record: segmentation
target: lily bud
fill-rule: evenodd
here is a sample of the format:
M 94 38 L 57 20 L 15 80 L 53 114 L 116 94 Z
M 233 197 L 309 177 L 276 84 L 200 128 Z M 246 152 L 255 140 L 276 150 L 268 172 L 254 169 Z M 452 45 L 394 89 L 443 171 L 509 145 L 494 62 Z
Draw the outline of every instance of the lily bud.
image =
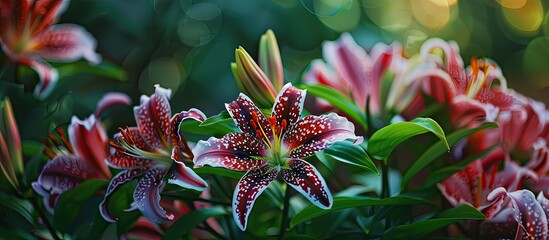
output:
M 18 177 L 21 176 L 23 170 L 23 166 L 20 136 L 17 127 L 10 102 L 8 98 L 7 98 L 0 102 L 0 168 L 4 177 L 8 180 L 13 187 L 17 189 L 19 185 Z
M 278 92 L 284 84 L 284 79 L 282 63 L 279 49 L 277 41 L 273 31 L 269 29 L 260 39 L 259 54 L 259 65 L 274 86 L 274 87 Z
M 235 55 L 236 63 L 232 63 L 231 66 L 232 71 L 237 83 L 239 90 L 249 96 L 253 101 L 257 103 L 262 107 L 272 106 L 273 103 L 277 94 L 275 87 L 264 72 L 245 50 L 241 46 L 235 50 Z

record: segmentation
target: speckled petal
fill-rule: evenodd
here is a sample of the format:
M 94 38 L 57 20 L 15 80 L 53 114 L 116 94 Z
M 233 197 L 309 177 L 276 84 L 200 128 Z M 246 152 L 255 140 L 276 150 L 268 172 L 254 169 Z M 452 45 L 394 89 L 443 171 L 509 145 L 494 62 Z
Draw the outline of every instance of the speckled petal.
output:
M 53 68 L 48 64 L 44 62 L 32 60 L 24 61 L 23 64 L 27 65 L 36 71 L 39 77 L 39 82 L 34 91 L 34 95 L 38 98 L 43 99 L 47 97 L 53 90 L 57 83 L 59 75 L 57 69 Z
M 160 205 L 160 193 L 164 187 L 164 183 L 163 178 L 166 172 L 164 169 L 157 168 L 153 168 L 145 173 L 143 177 L 139 182 L 135 190 L 133 195 L 134 199 L 134 204 L 141 212 L 146 218 L 153 222 L 158 223 L 164 223 L 170 220 L 173 220 L 174 216 L 172 213 L 167 213 Z
M 33 36 L 37 42 L 37 46 L 35 46 L 35 51 L 43 58 L 51 61 L 64 62 L 73 62 L 81 58 L 85 59 L 92 64 L 97 64 L 101 62 L 101 56 L 95 52 L 96 46 L 96 41 L 92 35 L 81 26 L 73 24 L 59 24 L 52 26 L 37 35 Z
M 520 190 L 512 192 L 507 192 L 504 188 L 500 187 L 492 191 L 487 197 L 489 201 L 502 196 L 510 197 L 514 212 L 514 218 L 518 223 L 517 235 L 514 239 L 547 239 L 548 223 L 544 210 L 531 191 L 527 190 Z
M 115 105 L 129 105 L 131 104 L 131 100 L 128 95 L 124 94 L 125 93 L 114 92 L 110 92 L 108 93 L 107 93 L 98 101 L 95 113 L 94 113 L 96 117 L 99 117 L 102 113 L 105 110 Z
M 267 139 L 272 139 L 271 126 L 264 115 L 254 103 L 245 95 L 241 93 L 237 99 L 225 105 L 226 108 L 238 128 L 244 133 L 248 133 L 251 135 L 256 136 L 256 128 L 251 124 L 251 120 L 253 120 L 252 114 L 254 111 L 258 118 L 257 127 L 261 126 L 262 128 L 266 130 L 265 132 Z
M 256 200 L 259 196 L 270 184 L 274 180 L 278 174 L 278 169 L 273 169 L 269 171 L 269 167 L 265 165 L 263 167 L 249 171 L 241 178 L 236 187 L 233 196 L 232 205 L 233 217 L 238 227 L 243 231 L 246 229 L 248 216 Z
M 105 162 L 109 167 L 117 169 L 128 169 L 146 167 L 151 167 L 154 165 L 154 161 L 149 159 L 147 159 L 139 158 L 118 153 L 114 153 L 106 158 Z
M 111 194 L 120 187 L 124 184 L 138 177 L 144 173 L 148 168 L 134 168 L 136 169 L 131 169 L 123 171 L 114 176 L 111 180 L 109 184 L 103 200 L 99 206 L 100 213 L 105 220 L 109 222 L 115 222 L 119 219 L 113 217 L 109 215 L 108 210 L 108 204 Z
M 287 162 L 290 169 L 283 169 L 280 171 L 282 179 L 291 186 L 307 198 L 313 204 L 323 209 L 330 209 L 333 203 L 332 195 L 324 179 L 323 178 L 313 165 L 300 159 L 294 159 Z
M 212 137 L 206 141 L 199 141 L 193 149 L 194 158 L 193 161 L 195 165 L 194 167 L 201 167 L 205 165 L 208 165 L 216 167 L 222 167 L 233 170 L 241 171 L 245 171 L 257 168 L 264 165 L 265 161 L 254 158 L 257 157 L 264 156 L 266 151 L 264 145 L 256 138 L 246 133 L 230 133 L 220 139 Z
M 208 186 L 207 182 L 199 176 L 190 168 L 186 166 L 180 162 L 174 162 L 177 166 L 171 176 L 168 180 L 168 183 L 173 184 L 180 186 L 184 188 L 196 190 L 201 191 L 205 190 Z
M 351 138 L 358 138 L 354 133 L 354 125 L 345 118 L 341 117 L 334 113 L 327 114 L 329 115 L 315 116 L 311 115 L 299 120 L 285 135 L 283 140 L 286 147 L 290 152 L 288 156 L 290 158 L 304 158 L 312 155 L 319 151 L 329 147 L 335 142 Z
M 174 115 L 171 119 L 171 126 L 172 130 L 171 131 L 172 135 L 171 138 L 172 142 L 172 146 L 175 146 L 174 149 L 177 148 L 176 154 L 172 155 L 175 161 L 179 161 L 179 155 L 184 155 L 182 156 L 188 159 L 192 159 L 193 158 L 191 149 L 189 147 L 184 137 L 180 131 L 180 127 L 182 122 L 187 119 L 193 119 L 202 123 L 206 118 L 205 114 L 197 109 L 193 108 L 188 111 L 183 111 Z
M 543 191 L 540 191 L 538 195 L 536 200 L 537 200 L 543 209 L 547 218 L 549 218 L 549 199 L 547 199 Z M 548 220 L 549 222 L 549 219 Z
M 134 115 L 142 137 L 144 138 L 151 148 L 157 148 L 165 143 L 170 136 L 171 132 L 170 120 L 171 116 L 171 109 L 169 103 L 169 94 L 171 94 L 171 90 L 162 88 L 156 85 L 155 93 L 149 98 L 145 96 L 142 96 L 140 106 L 134 107 Z
M 68 133 L 70 142 L 74 149 L 76 155 L 93 165 L 103 173 L 107 178 L 112 176 L 108 168 L 104 163 L 105 158 L 108 156 L 107 143 L 108 139 L 105 130 L 95 115 L 92 115 L 82 121 L 75 116 L 72 117 L 71 122 L 68 128 Z
M 276 118 L 277 125 L 282 125 L 282 120 L 286 120 L 288 125 L 288 126 L 292 126 L 297 122 L 301 115 L 306 94 L 306 90 L 301 90 L 296 88 L 291 85 L 291 83 L 287 83 L 280 91 L 275 101 L 272 111 L 272 116 L 275 116 Z

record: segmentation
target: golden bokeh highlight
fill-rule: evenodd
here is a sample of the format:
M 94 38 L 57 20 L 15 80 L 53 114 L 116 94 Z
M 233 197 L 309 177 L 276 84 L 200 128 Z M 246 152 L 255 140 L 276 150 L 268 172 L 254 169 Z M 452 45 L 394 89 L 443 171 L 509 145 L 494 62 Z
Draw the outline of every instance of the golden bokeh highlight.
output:
M 415 1 L 411 0 L 409 3 L 412 14 L 415 20 L 422 25 L 428 28 L 433 29 L 437 29 L 445 26 L 449 22 L 450 18 L 450 8 L 449 1 L 443 0 L 435 0 Z
M 523 6 L 519 8 L 514 8 L 502 7 L 503 15 L 508 24 L 516 30 L 524 32 L 533 32 L 537 31 L 540 27 L 544 19 L 544 12 L 543 7 L 540 0 L 527 0 Z

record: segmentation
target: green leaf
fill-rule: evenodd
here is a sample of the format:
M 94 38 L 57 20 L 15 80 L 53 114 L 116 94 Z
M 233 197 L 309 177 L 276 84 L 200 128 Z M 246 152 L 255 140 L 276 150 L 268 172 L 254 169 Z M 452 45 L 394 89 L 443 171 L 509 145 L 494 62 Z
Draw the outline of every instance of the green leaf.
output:
M 404 189 L 412 178 L 421 170 L 432 162 L 441 155 L 446 152 L 447 146 L 441 142 L 438 142 L 433 145 L 418 158 L 412 165 L 403 177 L 401 184 L 401 189 Z M 461 129 L 454 132 L 448 135 L 447 140 L 449 145 L 453 146 L 457 143 L 462 139 L 468 136 L 481 130 L 493 128 L 497 128 L 499 126 L 495 123 L 491 122 L 486 122 L 488 123 L 484 123 L 478 127 L 469 129 Z
M 22 220 L 25 225 L 34 226 L 35 224 L 35 218 L 32 212 L 33 207 L 32 207 L 31 203 L 26 200 L 23 200 L 4 193 L 0 192 L 0 208 L 6 208 L 4 209 L 0 209 L 1 214 L 2 212 L 2 217 L 8 219 L 15 220 L 16 218 L 13 214 L 17 214 L 17 218 L 17 220 Z M 5 209 L 9 209 L 11 211 L 6 211 Z M 12 224 L 15 222 L 11 222 Z
M 201 124 L 199 126 L 203 127 L 204 126 L 208 126 L 221 123 L 233 123 L 233 121 L 228 112 L 229 111 L 224 110 L 218 114 L 207 118 L 204 122 L 200 123 Z
M 87 200 L 94 196 L 98 190 L 106 188 L 107 182 L 103 180 L 97 179 L 91 179 L 82 183 L 76 187 L 65 192 L 60 196 L 55 208 L 54 221 L 55 225 L 59 230 L 63 232 L 67 231 L 74 222 Z
M 449 150 L 449 146 L 443 130 L 437 122 L 429 118 L 417 118 L 408 122 L 400 122 L 389 125 L 378 130 L 372 135 L 368 142 L 368 152 L 385 162 L 396 146 L 402 142 L 412 137 L 425 133 L 430 132 L 436 135 L 441 140 L 445 147 Z
M 239 172 L 219 167 L 216 167 L 204 166 L 202 167 L 193 169 L 195 173 L 202 174 L 212 174 L 230 178 L 235 179 L 241 179 L 245 172 Z
M 326 86 L 318 84 L 302 84 L 297 87 L 307 89 L 307 92 L 315 96 L 323 99 L 329 102 L 331 105 L 340 110 L 350 117 L 359 124 L 365 130 L 369 129 L 366 121 L 366 117 L 363 109 L 361 109 L 346 96 L 336 90 Z
M 398 195 L 400 196 L 391 197 L 383 199 L 376 198 L 362 197 L 348 197 L 344 196 L 334 197 L 333 202 L 332 208 L 328 209 L 322 209 L 315 206 L 311 205 L 299 212 L 291 219 L 290 224 L 291 228 L 301 223 L 326 214 L 340 210 L 344 209 L 368 206 L 402 205 L 430 204 L 431 203 L 423 198 L 407 195 Z
M 374 173 L 379 174 L 377 169 L 375 165 L 371 159 L 360 145 L 356 145 L 349 141 L 339 141 L 324 151 L 325 155 L 329 156 L 338 161 L 355 166 L 359 167 L 363 169 Z
M 181 236 L 189 234 L 193 228 L 194 228 L 199 224 L 205 221 L 210 217 L 223 216 L 230 214 L 225 208 L 218 206 L 215 207 L 200 209 L 189 212 L 184 215 L 176 221 L 171 226 L 165 233 L 162 239 L 179 239 Z
M 467 220 L 484 220 L 485 216 L 472 206 L 464 204 L 445 211 L 439 214 L 432 219 L 415 222 L 405 225 L 401 225 L 391 230 L 383 236 L 383 239 L 419 239 L 431 232 L 451 224 Z
M 70 77 L 74 75 L 83 73 L 97 75 L 121 81 L 127 81 L 127 74 L 123 69 L 116 65 L 110 62 L 104 61 L 97 65 L 91 65 L 84 61 L 79 61 L 77 62 L 68 64 L 64 64 L 57 67 L 57 69 L 59 72 L 59 79 Z

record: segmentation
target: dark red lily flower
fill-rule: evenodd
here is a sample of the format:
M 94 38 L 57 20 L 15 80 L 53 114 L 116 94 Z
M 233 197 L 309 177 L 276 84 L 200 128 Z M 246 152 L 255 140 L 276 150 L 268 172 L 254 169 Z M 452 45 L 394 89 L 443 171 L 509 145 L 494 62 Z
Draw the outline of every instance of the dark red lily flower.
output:
M 0 44 L 3 50 L 12 61 L 29 66 L 37 72 L 40 79 L 39 85 L 35 88 L 35 95 L 41 98 L 46 97 L 53 89 L 58 77 L 58 72 L 45 61 L 64 62 L 71 62 L 83 58 L 94 64 L 100 63 L 101 57 L 95 52 L 96 42 L 89 32 L 80 26 L 72 24 L 65 24 L 53 25 L 58 19 L 60 15 L 66 8 L 69 2 L 65 0 L 55 0 L 51 1 L 39 0 L 0 0 Z
M 327 209 L 332 207 L 332 196 L 324 180 L 314 166 L 302 159 L 331 146 L 334 142 L 356 137 L 353 124 L 346 119 L 334 113 L 320 116 L 307 116 L 300 119 L 306 92 L 293 87 L 288 83 L 282 89 L 278 95 L 272 110 L 272 116 L 268 119 L 246 95 L 242 94 L 234 101 L 225 106 L 241 132 L 228 134 L 220 139 L 212 137 L 206 141 L 200 141 L 193 150 L 195 167 L 207 165 L 239 171 L 249 171 L 239 180 L 233 195 L 233 216 L 236 224 L 244 231 L 247 224 L 247 219 L 256 199 L 270 184 L 279 174 L 285 182 L 302 194 L 316 206 Z
M 105 160 L 109 153 L 108 146 L 108 139 L 104 128 L 99 120 L 99 117 L 103 110 L 113 105 L 120 104 L 130 105 L 131 101 L 127 95 L 120 93 L 107 93 L 98 103 L 96 112 L 84 120 L 80 120 L 74 115 L 68 129 L 69 140 L 67 139 L 64 132 L 60 129 L 58 131 L 59 136 L 50 133 L 50 139 L 49 148 L 46 149 L 46 154 L 53 159 L 46 163 L 41 172 L 37 181 L 32 183 L 33 189 L 43 197 L 44 204 L 49 211 L 52 212 L 59 197 L 62 193 L 77 186 L 86 180 L 94 178 L 106 179 L 110 178 L 111 174 L 105 162 Z
M 140 105 L 133 108 L 137 126 L 121 130 L 110 143 L 117 151 L 105 159 L 110 167 L 123 170 L 113 177 L 110 182 L 104 199 L 99 208 L 104 219 L 113 223 L 117 220 L 108 214 L 108 202 L 111 194 L 122 185 L 136 178 L 141 178 L 134 192 L 134 201 L 131 209 L 139 209 L 146 218 L 155 223 L 162 223 L 173 219 L 174 215 L 165 211 L 160 205 L 160 193 L 165 185 L 163 178 L 169 174 L 168 183 L 175 184 L 185 188 L 201 191 L 207 188 L 207 183 L 181 161 L 192 159 L 192 153 L 183 136 L 180 132 L 180 125 L 183 120 L 188 119 L 202 121 L 206 118 L 203 113 L 197 109 L 192 109 L 178 113 L 172 117 L 169 102 L 171 90 L 162 88 L 156 84 L 155 93 L 150 96 L 142 96 Z M 176 165 L 173 171 L 168 171 L 172 165 Z

